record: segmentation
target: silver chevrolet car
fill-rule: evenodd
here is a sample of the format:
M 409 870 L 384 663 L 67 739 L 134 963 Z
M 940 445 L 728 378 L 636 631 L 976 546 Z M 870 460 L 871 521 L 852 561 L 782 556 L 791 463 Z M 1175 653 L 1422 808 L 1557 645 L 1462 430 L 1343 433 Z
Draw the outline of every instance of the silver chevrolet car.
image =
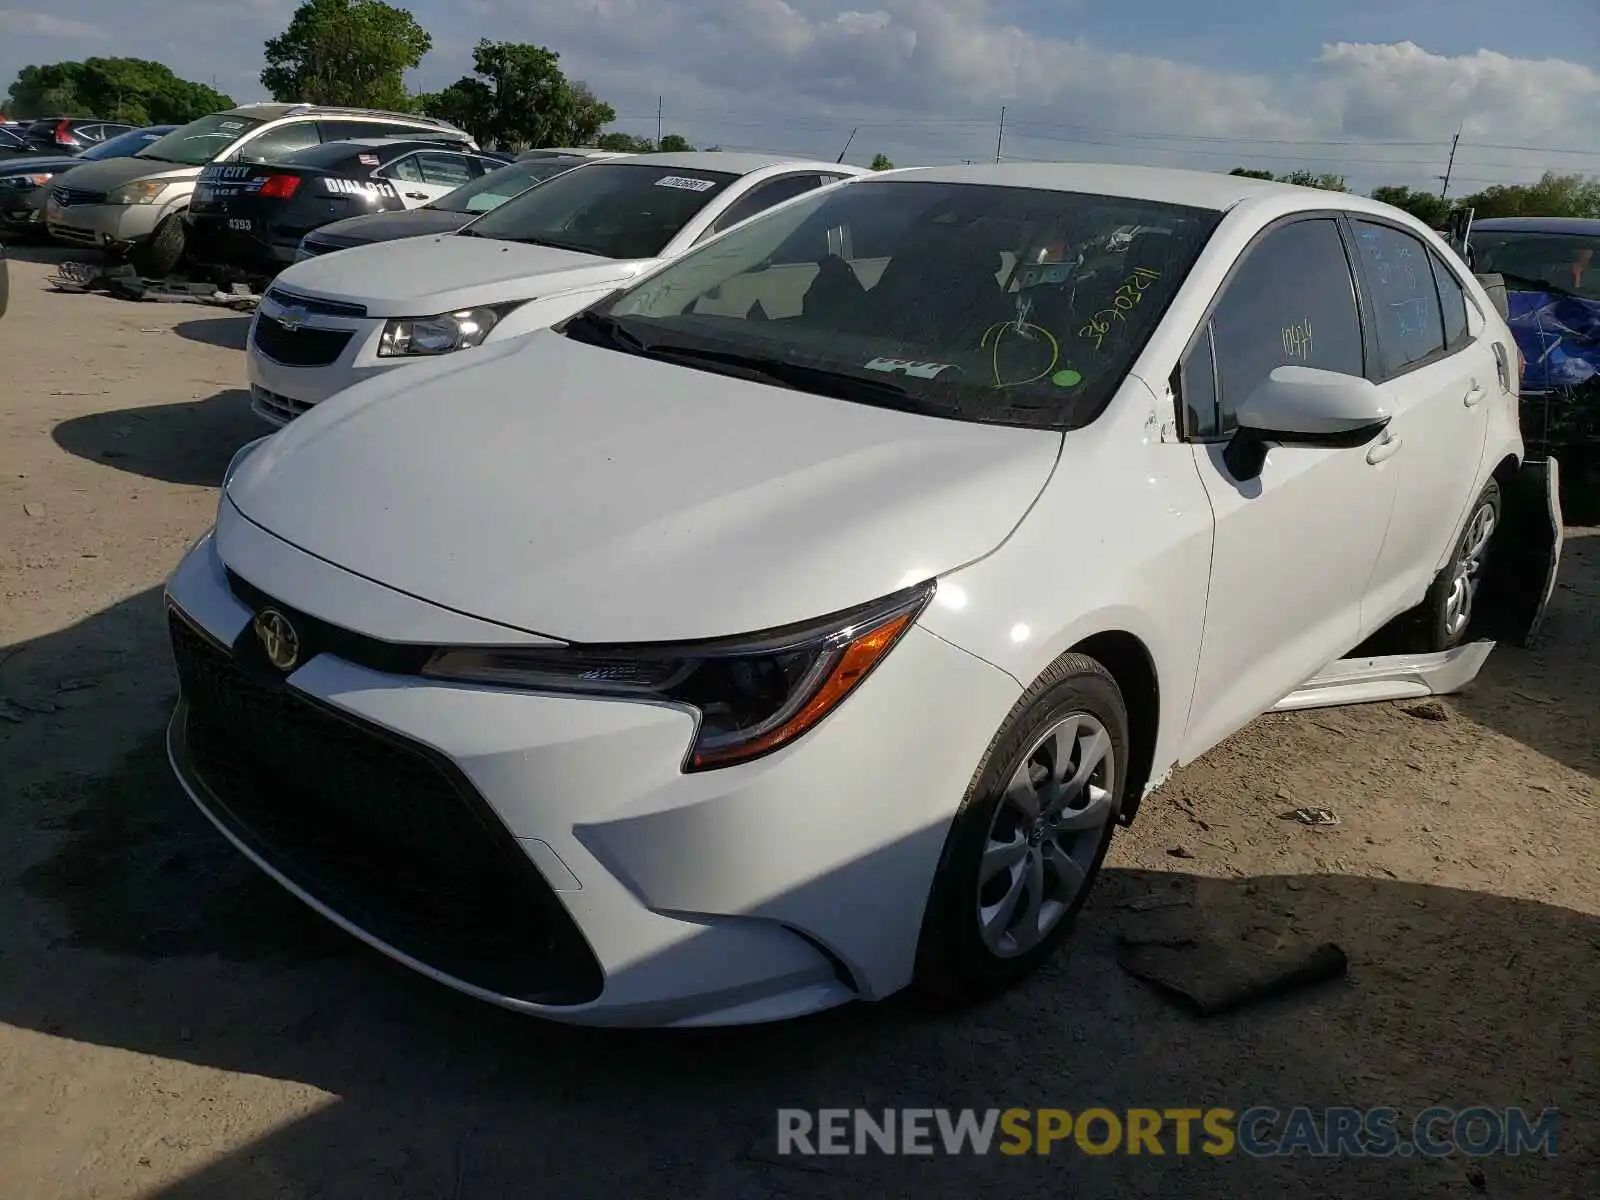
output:
M 74 169 L 69 180 L 52 188 L 46 207 L 46 226 L 52 237 L 63 242 L 96 248 L 117 257 L 128 257 L 144 275 L 166 275 L 184 256 L 185 229 L 182 218 L 203 167 L 216 162 L 252 163 L 271 162 L 319 143 L 398 134 L 437 134 L 477 147 L 463 131 L 433 118 L 377 110 L 265 103 L 245 105 L 201 118 L 171 132 L 129 158 L 93 163 Z

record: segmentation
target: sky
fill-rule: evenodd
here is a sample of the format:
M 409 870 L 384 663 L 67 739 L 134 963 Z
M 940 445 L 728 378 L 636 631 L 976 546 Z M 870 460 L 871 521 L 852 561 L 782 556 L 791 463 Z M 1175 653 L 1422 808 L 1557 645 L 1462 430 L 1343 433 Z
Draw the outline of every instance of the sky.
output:
M 407 80 L 413 90 L 434 90 L 469 71 L 477 38 L 536 42 L 558 51 L 567 74 L 587 83 L 620 114 L 613 129 L 654 137 L 659 104 L 663 128 L 703 145 L 811 155 L 866 164 L 883 152 L 899 166 L 1019 159 L 1109 161 L 1223 170 L 1240 165 L 1282 173 L 1301 168 L 1340 173 L 1362 191 L 1385 182 L 1438 190 L 1455 135 L 1461 134 L 1449 193 L 1536 179 L 1545 169 L 1600 175 L 1600 0 L 1143 0 L 551 0 L 538 4 L 491 0 L 391 0 L 409 8 L 434 37 L 434 48 Z M 0 0 L 0 94 L 22 65 L 113 54 L 155 59 L 244 101 L 266 98 L 259 84 L 261 44 L 286 26 L 296 0 Z

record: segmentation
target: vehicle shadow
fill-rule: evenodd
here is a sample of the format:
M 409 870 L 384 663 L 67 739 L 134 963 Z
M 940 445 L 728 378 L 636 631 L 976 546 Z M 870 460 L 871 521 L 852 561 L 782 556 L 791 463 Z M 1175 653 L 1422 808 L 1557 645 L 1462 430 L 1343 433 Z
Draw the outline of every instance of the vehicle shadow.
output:
M 0 689 L 19 702 L 54 697 L 58 707 L 0 727 L 0 759 L 22 768 L 0 803 L 10 835 L 1 851 L 0 1023 L 156 1059 L 305 1086 L 332 1099 L 298 1105 L 245 1144 L 194 1151 L 228 1123 L 192 1114 L 159 1141 L 113 1100 L 94 1111 L 114 1141 L 148 1143 L 139 1194 L 162 1197 L 643 1196 L 968 1196 L 1008 1190 L 1030 1195 L 1369 1197 L 1475 1194 L 1462 1159 L 1241 1159 L 1239 1155 L 1092 1156 L 1066 1145 L 1030 1162 L 992 1156 L 770 1162 L 778 1107 L 1248 1108 L 1254 1105 L 1392 1107 L 1411 1117 L 1432 1105 L 1559 1107 L 1565 1115 L 1559 1156 L 1481 1161 L 1489 1195 L 1580 1198 L 1600 1172 L 1600 1063 L 1592 1047 L 1600 917 L 1529 900 L 1343 873 L 1220 879 L 1184 872 L 1109 870 L 1082 920 L 1074 950 L 998 1002 L 944 1013 L 898 999 L 777 1026 L 670 1034 L 566 1028 L 514 1016 L 423 980 L 332 929 L 248 865 L 180 794 L 165 765 L 159 726 L 173 689 L 162 640 L 159 593 L 151 590 L 35 643 L 0 665 Z M 1207 1021 L 1191 1016 L 1116 967 L 1119 938 L 1335 940 L 1350 956 L 1350 978 Z M 59 674 L 69 662 L 101 686 L 62 690 Z M 114 1093 L 135 1109 L 149 1088 L 136 1080 Z M 178 1080 L 203 1095 L 218 1085 L 192 1070 Z
M 63 421 L 51 431 L 56 444 L 71 454 L 133 474 L 185 485 L 218 486 L 233 454 L 246 443 L 273 431 L 250 411 L 248 393 L 240 389 L 226 389 L 202 400 L 95 413 Z
M 25 241 L 0 238 L 5 247 L 6 257 L 13 260 L 47 265 L 57 265 L 67 262 L 85 261 L 98 263 L 106 261 L 99 251 L 86 247 L 73 246 L 54 241 L 46 240 L 48 235 L 40 235 Z
M 173 327 L 173 332 L 186 340 L 228 349 L 241 350 L 246 348 L 251 318 L 246 315 L 192 320 L 179 323 Z
M 1497 646 L 1472 686 L 1451 701 L 1470 718 L 1593 778 L 1600 779 L 1600 530 L 1568 528 L 1565 534 L 1560 574 L 1544 622 L 1532 648 Z

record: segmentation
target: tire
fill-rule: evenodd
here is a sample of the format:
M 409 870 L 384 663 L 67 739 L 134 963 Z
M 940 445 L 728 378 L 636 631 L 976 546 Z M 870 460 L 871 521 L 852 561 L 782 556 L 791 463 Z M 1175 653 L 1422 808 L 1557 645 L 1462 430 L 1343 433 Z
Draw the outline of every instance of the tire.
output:
M 164 219 L 146 242 L 135 247 L 128 257 L 141 275 L 153 278 L 163 278 L 171 274 L 182 260 L 185 247 L 185 231 L 180 214 L 173 214 Z
M 999 995 L 1038 969 L 1066 938 L 1096 879 L 1122 810 L 1130 757 L 1127 708 L 1115 681 L 1099 663 L 1078 654 L 1061 658 L 1025 693 L 993 740 L 950 828 L 931 890 L 919 941 L 913 989 L 924 996 L 944 1002 L 971 1002 Z M 1081 767 L 1081 749 L 1103 741 L 1103 755 L 1082 788 L 1067 797 L 1066 821 L 1054 829 L 1029 823 L 1009 796 L 1020 790 L 1011 787 L 1026 764 L 1038 768 L 1054 748 L 1075 751 L 1066 766 Z M 983 882 L 986 851 L 993 866 L 1016 855 L 1016 860 Z M 1091 808 L 1099 818 L 1078 832 L 1064 827 L 1082 823 Z M 1034 886 L 1040 882 L 1044 904 L 1033 905 Z M 996 917 L 986 938 L 983 913 Z M 1000 905 L 1016 893 L 1009 915 Z
M 1433 582 L 1418 613 L 1418 633 L 1425 649 L 1434 652 L 1450 650 L 1464 643 L 1473 631 L 1475 602 L 1484 572 L 1484 564 L 1499 528 L 1503 509 L 1501 490 L 1497 481 L 1491 479 L 1474 503 L 1449 561 Z

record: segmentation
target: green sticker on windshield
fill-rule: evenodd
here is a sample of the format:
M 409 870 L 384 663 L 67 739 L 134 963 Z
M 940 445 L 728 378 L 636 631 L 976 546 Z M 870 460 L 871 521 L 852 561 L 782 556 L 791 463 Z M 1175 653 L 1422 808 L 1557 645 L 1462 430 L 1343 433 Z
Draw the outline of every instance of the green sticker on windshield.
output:
M 1082 375 L 1078 371 L 1070 369 L 1064 369 L 1055 373 L 1052 377 L 1052 383 L 1058 387 L 1068 388 L 1078 386 L 1082 381 Z

